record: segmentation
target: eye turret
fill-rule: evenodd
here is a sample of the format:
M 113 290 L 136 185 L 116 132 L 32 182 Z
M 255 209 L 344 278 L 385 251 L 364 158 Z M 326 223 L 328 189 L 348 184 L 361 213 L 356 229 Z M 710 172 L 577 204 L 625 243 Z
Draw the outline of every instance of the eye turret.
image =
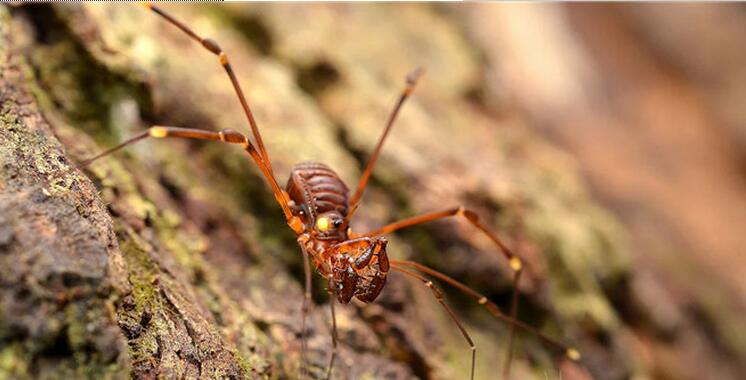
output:
M 322 216 L 318 217 L 315 224 L 315 227 L 318 231 L 323 233 L 329 231 L 338 229 L 343 224 L 344 220 L 341 215 L 339 215 L 336 213 L 327 213 Z
M 328 217 L 321 217 L 317 219 L 316 224 L 316 229 L 320 231 L 320 232 L 324 232 L 328 231 L 331 227 L 331 223 Z

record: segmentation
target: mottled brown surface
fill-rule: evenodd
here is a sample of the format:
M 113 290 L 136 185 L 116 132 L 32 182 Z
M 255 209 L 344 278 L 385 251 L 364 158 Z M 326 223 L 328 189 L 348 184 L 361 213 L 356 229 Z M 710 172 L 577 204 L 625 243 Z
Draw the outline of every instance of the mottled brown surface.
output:
M 738 324 L 707 290 L 739 285 L 735 269 L 709 288 L 687 285 L 671 252 L 686 252 L 680 268 L 708 267 L 693 252 L 715 252 L 722 265 L 729 265 L 728 247 L 738 247 L 738 237 L 680 240 L 684 231 L 703 231 L 699 215 L 714 206 L 738 216 L 738 193 L 690 208 L 676 207 L 706 197 L 702 184 L 718 182 L 711 161 L 730 168 L 734 155 L 676 156 L 677 146 L 723 139 L 703 128 L 666 145 L 653 138 L 671 136 L 657 109 L 683 109 L 675 123 L 696 122 L 697 97 L 679 97 L 681 84 L 638 44 L 639 30 L 654 30 L 655 13 L 573 7 L 567 14 L 558 6 L 293 5 L 165 7 L 227 50 L 253 107 L 281 183 L 295 162 L 313 160 L 328 163 L 353 188 L 407 72 L 421 64 L 428 70 L 388 141 L 353 227 L 359 232 L 406 216 L 463 204 L 474 208 L 530 265 L 521 287 L 524 320 L 579 346 L 584 355 L 583 368 L 555 357 L 534 338 L 519 335 L 513 378 L 738 378 Z M 9 7 L 0 8 L 5 51 L 16 55 L 3 66 L 3 111 L 0 159 L 11 164 L 2 171 L 0 240 L 1 260 L 23 263 L 16 272 L 0 265 L 0 378 L 60 377 L 211 378 L 295 378 L 298 366 L 302 270 L 300 253 L 260 175 L 240 149 L 219 144 L 178 141 L 145 141 L 86 169 L 51 179 L 53 173 L 153 124 L 248 131 L 233 91 L 215 58 L 141 6 L 98 5 L 12 8 L 13 23 L 7 23 Z M 465 378 L 468 373 L 468 348 L 426 288 L 393 275 L 377 303 L 337 308 L 341 344 L 335 379 Z M 448 220 L 392 236 L 389 251 L 394 258 L 410 258 L 431 265 L 480 290 L 505 307 L 510 296 L 509 269 L 486 239 L 463 222 Z M 477 342 L 477 379 L 497 379 L 506 341 L 506 327 L 455 292 L 446 293 Z M 322 376 L 331 349 L 328 304 L 322 281 L 315 282 L 315 306 L 309 321 L 309 363 L 315 378 Z M 612 216 L 591 201 L 577 167 L 588 175 L 594 190 L 628 225 L 636 251 L 629 260 L 626 234 Z M 668 181 L 683 190 L 671 197 L 659 179 L 673 167 L 693 167 Z M 13 333 L 7 326 L 22 325 L 28 332 L 46 324 L 47 338 Z M 578 160 L 546 143 L 531 127 L 562 143 Z M 704 70 L 701 63 L 682 59 L 689 71 Z M 48 257 L 51 261 L 38 272 L 39 261 L 20 258 Z M 80 331 L 80 321 L 90 320 L 91 330 Z M 41 284 L 20 295 L 26 283 Z M 64 295 L 52 304 L 48 292 Z M 82 304 L 87 313 L 73 319 Z M 87 257 L 71 264 L 65 257 Z M 672 36 L 658 35 L 663 46 Z M 626 156 L 634 145 L 641 154 Z M 639 148 L 640 141 L 660 142 Z M 729 113 L 732 126 L 739 114 Z
M 34 98 L 27 89 L 22 66 L 8 44 L 10 34 L 7 10 L 1 9 L 0 14 L 0 115 L 2 122 L 0 133 L 0 268 L 0 344 L 4 359 L 14 357 L 22 360 L 3 361 L 3 377 L 12 372 L 20 377 L 35 377 L 43 375 L 126 378 L 125 369 L 128 362 L 126 343 L 117 325 L 112 294 L 124 291 L 126 287 L 122 260 L 110 218 L 90 181 L 79 175 L 68 175 L 52 184 L 50 180 L 54 174 L 70 168 L 69 161 L 47 122 L 40 114 Z

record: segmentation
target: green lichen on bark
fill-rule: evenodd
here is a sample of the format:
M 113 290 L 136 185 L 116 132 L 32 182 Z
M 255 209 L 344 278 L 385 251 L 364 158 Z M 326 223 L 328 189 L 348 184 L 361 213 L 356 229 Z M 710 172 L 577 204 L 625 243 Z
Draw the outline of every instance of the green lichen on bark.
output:
M 83 45 L 80 39 L 76 39 L 67 23 L 74 13 L 64 9 L 56 11 L 45 7 L 39 7 L 29 10 L 34 16 L 27 18 L 34 24 L 35 38 L 39 43 L 27 51 L 26 57 L 33 69 L 36 83 L 46 99 L 54 105 L 55 109 L 63 114 L 80 129 L 108 144 L 114 143 L 122 138 L 110 111 L 112 107 L 126 98 L 135 99 L 142 108 L 147 109 L 150 101 L 146 85 L 138 75 L 137 71 L 108 66 L 95 56 L 92 47 Z
M 12 51 L 10 40 L 10 16 L 6 7 L 1 7 L 0 15 L 0 54 L 3 58 L 0 73 L 1 102 L 0 111 L 0 139 L 3 143 L 0 152 L 0 207 L 2 238 L 0 245 L 0 355 L 0 378 L 125 378 L 127 374 L 127 354 L 116 323 L 110 313 L 116 298 L 113 293 L 118 286 L 119 269 L 115 249 L 116 243 L 106 229 L 110 222 L 92 188 L 82 176 L 71 174 L 61 180 L 53 175 L 69 169 L 68 162 L 45 120 L 39 114 L 33 99 L 25 87 L 24 74 L 28 71 L 22 59 Z

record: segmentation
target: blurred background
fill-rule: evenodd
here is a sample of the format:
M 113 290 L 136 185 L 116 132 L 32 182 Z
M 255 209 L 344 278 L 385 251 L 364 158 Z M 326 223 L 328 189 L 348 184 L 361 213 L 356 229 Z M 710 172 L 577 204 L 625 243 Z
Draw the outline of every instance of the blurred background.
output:
M 619 299 L 616 307 L 636 331 L 636 348 L 654 378 L 724 378 L 731 367 L 730 377 L 742 377 L 746 340 L 743 317 L 746 295 L 746 197 L 745 191 L 746 115 L 744 111 L 746 11 L 741 5 L 548 4 L 483 6 L 466 13 L 461 21 L 488 58 L 490 76 L 484 99 L 519 109 L 531 120 L 529 126 L 572 156 L 590 187 L 593 198 L 612 211 L 625 228 L 630 245 L 631 286 L 635 300 Z M 652 321 L 641 322 L 639 312 L 650 317 Z
M 421 65 L 427 70 L 386 144 L 353 228 L 361 232 L 412 215 L 462 204 L 472 208 L 529 263 L 521 285 L 521 319 L 579 347 L 585 358 L 580 366 L 561 359 L 532 336 L 518 335 L 512 378 L 613 379 L 740 379 L 746 376 L 746 111 L 746 8 L 739 4 L 483 4 L 378 4 L 163 6 L 202 34 L 215 38 L 227 51 L 252 104 L 281 183 L 296 161 L 315 160 L 328 163 L 353 189 L 408 72 Z M 145 142 L 90 172 L 118 226 L 149 242 L 152 257 L 175 257 L 163 272 L 190 290 L 184 298 L 204 307 L 207 328 L 243 360 L 243 376 L 291 378 L 297 361 L 297 331 L 302 273 L 298 248 L 255 169 L 240 151 L 202 142 Z M 248 131 L 228 80 L 213 57 L 162 20 L 137 6 L 77 6 L 13 7 L 13 42 L 27 62 L 42 110 L 73 160 L 80 160 L 153 124 Z M 340 378 L 467 378 L 468 348 L 425 288 L 393 276 L 378 303 L 342 308 Z M 511 293 L 510 271 L 486 238 L 462 221 L 441 221 L 392 236 L 391 256 L 418 260 L 463 281 L 507 308 Z M 451 288 L 447 295 L 478 344 L 477 379 L 497 379 L 505 348 L 506 328 Z M 311 359 L 321 374 L 329 349 L 324 282 L 316 282 Z M 137 378 L 164 371 L 162 362 L 140 338 L 126 337 L 129 355 L 139 360 L 125 365 Z M 179 322 L 153 305 L 152 318 Z M 140 319 L 117 303 L 118 318 Z M 121 248 L 131 272 L 139 265 Z

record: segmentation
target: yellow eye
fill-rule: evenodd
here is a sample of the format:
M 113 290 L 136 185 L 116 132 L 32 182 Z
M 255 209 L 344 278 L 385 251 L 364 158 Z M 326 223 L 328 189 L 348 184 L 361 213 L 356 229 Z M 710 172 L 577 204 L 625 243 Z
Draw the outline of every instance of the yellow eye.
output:
M 327 231 L 330 227 L 330 223 L 328 218 L 324 217 L 322 217 L 318 219 L 316 223 L 316 227 L 319 231 L 323 232 Z

